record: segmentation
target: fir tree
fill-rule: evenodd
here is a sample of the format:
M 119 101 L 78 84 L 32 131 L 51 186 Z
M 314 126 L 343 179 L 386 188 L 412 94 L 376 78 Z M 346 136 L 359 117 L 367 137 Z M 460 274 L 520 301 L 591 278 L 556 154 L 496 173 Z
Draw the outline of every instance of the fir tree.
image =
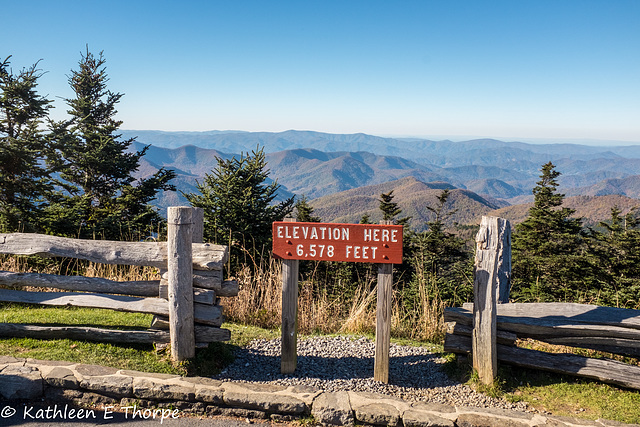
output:
M 548 162 L 542 166 L 540 179 L 533 191 L 535 204 L 530 209 L 527 219 L 516 226 L 516 231 L 513 236 L 512 275 L 512 296 L 518 299 L 542 301 L 577 301 L 583 298 L 589 286 L 583 279 L 588 276 L 584 243 L 582 233 L 581 218 L 571 218 L 575 211 L 562 206 L 564 195 L 557 192 L 557 179 L 560 174 L 552 163 Z
M 458 305 L 468 300 L 472 293 L 471 283 L 465 277 L 470 255 L 465 249 L 464 240 L 447 230 L 445 220 L 455 213 L 457 209 L 447 209 L 447 204 L 450 194 L 449 189 L 444 189 L 437 198 L 438 202 L 435 207 L 426 206 L 425 208 L 434 214 L 434 218 L 426 223 L 428 227 L 426 231 L 415 234 L 412 239 L 412 262 L 415 272 L 413 280 L 414 285 L 421 281 L 437 285 L 437 289 L 431 289 L 431 297 L 437 296 L 451 305 Z
M 47 161 L 49 166 L 60 174 L 63 191 L 53 198 L 48 214 L 51 231 L 61 234 L 92 238 L 119 239 L 126 238 L 136 240 L 144 237 L 163 220 L 149 203 L 155 198 L 158 191 L 176 190 L 169 182 L 175 175 L 174 171 L 161 169 L 152 176 L 136 183 L 132 174 L 138 169 L 140 160 L 147 151 L 148 146 L 137 152 L 128 150 L 135 139 L 122 140 L 117 132 L 123 122 L 115 119 L 117 104 L 124 95 L 107 90 L 108 77 L 102 52 L 97 58 L 87 50 L 79 62 L 79 70 L 72 71 L 69 82 L 76 98 L 67 99 L 69 120 L 51 123 L 51 140 L 54 151 Z
M 49 173 L 43 166 L 47 146 L 45 136 L 41 130 L 41 125 L 48 115 L 51 101 L 36 93 L 38 80 L 42 75 L 36 64 L 15 74 L 11 71 L 9 57 L 0 63 L 0 231 L 5 232 L 38 230 L 37 220 L 44 205 L 44 198 L 52 189 Z
M 185 193 L 184 195 L 193 206 L 204 208 L 205 228 L 205 237 L 210 241 L 220 244 L 231 244 L 233 253 L 237 256 L 241 254 L 244 248 L 253 258 L 270 252 L 272 222 L 280 220 L 293 211 L 294 197 L 274 204 L 280 186 L 275 181 L 267 185 L 269 172 L 266 167 L 265 151 L 261 148 L 252 152 L 251 155 L 236 157 L 226 160 L 217 157 L 217 168 L 205 176 L 203 182 L 197 182 L 198 193 Z
M 295 205 L 296 217 L 296 221 L 301 222 L 321 222 L 321 218 L 313 215 L 314 208 L 309 205 L 307 198 L 303 195 L 301 198 L 296 201 Z
M 398 215 L 402 212 L 397 203 L 393 201 L 393 190 L 389 191 L 391 192 L 381 194 L 379 200 L 380 204 L 379 207 L 382 212 L 384 221 L 390 221 L 394 219 Z
M 599 226 L 603 231 L 589 228 L 591 241 L 590 250 L 594 274 L 598 284 L 597 288 L 593 290 L 597 297 L 596 304 L 630 308 L 637 308 L 640 303 L 640 271 L 638 267 L 640 263 L 640 221 L 634 214 L 634 209 L 622 217 L 620 208 L 614 206 L 611 210 L 611 218 L 606 222 L 600 222 Z

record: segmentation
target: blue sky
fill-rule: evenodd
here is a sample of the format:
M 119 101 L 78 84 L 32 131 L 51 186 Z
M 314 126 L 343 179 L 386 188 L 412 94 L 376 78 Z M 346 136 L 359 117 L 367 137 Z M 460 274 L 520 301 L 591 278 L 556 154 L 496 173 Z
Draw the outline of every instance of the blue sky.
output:
M 110 90 L 124 94 L 117 111 L 124 129 L 144 129 L 196 131 L 233 129 L 251 131 L 315 130 L 320 132 L 453 137 L 477 136 L 507 139 L 600 140 L 640 142 L 640 0 L 380 1 L 334 0 L 260 1 L 34 1 L 22 2 L 1 0 L 0 57 L 11 55 L 14 72 L 41 59 L 38 67 L 47 72 L 42 78 L 39 92 L 59 101 L 53 118 L 63 118 L 65 109 L 60 99 L 72 96 L 67 79 L 87 44 L 94 54 L 104 50 Z

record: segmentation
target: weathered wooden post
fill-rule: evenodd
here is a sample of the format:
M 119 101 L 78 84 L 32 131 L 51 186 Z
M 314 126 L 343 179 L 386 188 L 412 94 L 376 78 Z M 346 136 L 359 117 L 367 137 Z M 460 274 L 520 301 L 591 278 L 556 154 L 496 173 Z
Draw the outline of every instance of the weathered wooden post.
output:
M 374 364 L 374 380 L 386 383 L 388 383 L 389 369 L 390 336 L 391 326 L 392 291 L 393 273 L 393 264 L 379 264 L 378 269 L 378 283 L 377 298 L 376 321 L 375 351 Z
M 168 291 L 171 353 L 172 359 L 180 362 L 195 356 L 194 309 L 193 298 L 193 275 L 192 256 L 193 224 L 192 207 L 168 207 L 168 241 L 167 245 L 168 257 Z
M 192 207 L 192 221 L 193 225 L 192 232 L 192 243 L 204 243 L 204 208 Z
M 473 366 L 483 384 L 492 384 L 497 374 L 497 360 L 496 341 L 497 325 L 496 314 L 498 301 L 503 302 L 508 302 L 511 261 L 510 248 L 510 224 L 508 220 L 496 217 L 482 216 L 480 228 L 476 237 L 476 250 L 474 270 L 474 311 L 472 343 Z
M 282 315 L 281 338 L 281 374 L 289 374 L 294 372 L 297 366 L 297 320 L 298 298 L 298 285 L 299 263 L 298 259 L 283 259 L 282 264 Z M 296 220 L 292 218 L 286 218 L 284 222 L 295 222 Z

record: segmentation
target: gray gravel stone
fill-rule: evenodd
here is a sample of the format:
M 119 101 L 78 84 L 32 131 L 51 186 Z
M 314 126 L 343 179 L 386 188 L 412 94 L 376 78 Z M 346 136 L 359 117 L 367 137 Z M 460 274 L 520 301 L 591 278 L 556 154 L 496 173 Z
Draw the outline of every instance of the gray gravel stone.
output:
M 464 384 L 451 380 L 442 368 L 445 360 L 424 347 L 401 346 L 392 344 L 390 350 L 389 384 L 373 381 L 375 342 L 364 337 L 322 336 L 298 341 L 297 354 L 298 365 L 295 373 L 286 376 L 280 373 L 281 339 L 267 340 L 255 340 L 237 351 L 235 361 L 215 378 L 222 380 L 277 384 L 285 386 L 304 385 L 324 391 L 353 391 L 379 393 L 415 402 L 433 402 L 457 406 L 487 407 L 523 411 L 532 411 L 525 402 L 512 403 L 502 399 L 492 398 L 476 392 Z

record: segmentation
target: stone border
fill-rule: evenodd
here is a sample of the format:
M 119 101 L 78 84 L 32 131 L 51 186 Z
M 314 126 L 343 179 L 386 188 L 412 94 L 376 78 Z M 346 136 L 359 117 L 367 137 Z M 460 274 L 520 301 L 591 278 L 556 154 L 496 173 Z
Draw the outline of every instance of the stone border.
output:
M 449 406 L 437 403 L 409 402 L 386 395 L 351 391 L 327 392 L 304 386 L 289 386 L 221 381 L 208 378 L 148 373 L 67 362 L 46 361 L 0 356 L 0 397 L 7 400 L 25 400 L 44 399 L 84 405 L 88 403 L 148 407 L 169 407 L 201 415 L 224 415 L 277 420 L 290 420 L 312 416 L 318 422 L 327 426 L 351 426 L 357 422 L 371 425 L 416 427 L 429 426 L 457 427 L 470 426 L 497 426 L 520 427 L 547 426 L 623 426 L 624 424 L 603 420 L 592 421 L 504 410 Z

